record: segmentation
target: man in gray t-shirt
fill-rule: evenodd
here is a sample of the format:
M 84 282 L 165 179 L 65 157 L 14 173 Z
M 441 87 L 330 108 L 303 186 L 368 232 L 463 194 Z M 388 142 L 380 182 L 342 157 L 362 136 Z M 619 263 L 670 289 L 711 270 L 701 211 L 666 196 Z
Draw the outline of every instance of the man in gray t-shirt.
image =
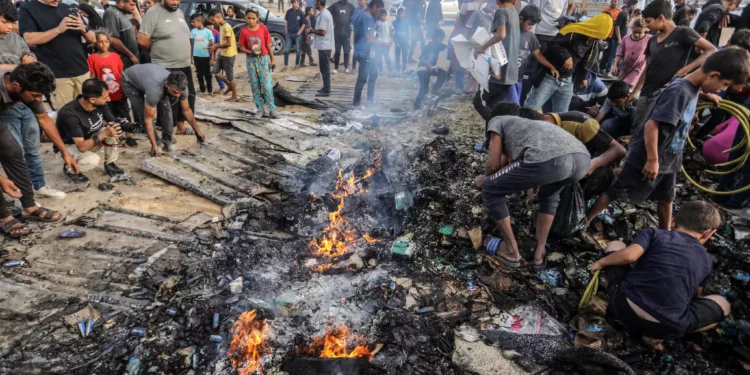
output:
M 108 7 L 104 14 L 103 19 L 106 29 L 110 36 L 110 40 L 114 51 L 121 57 L 125 70 L 133 65 L 138 63 L 138 57 L 139 52 L 136 34 L 131 22 L 130 17 L 136 9 L 135 0 L 117 0 L 114 6 Z
M 539 187 L 538 197 L 539 203 L 537 214 L 537 242 L 533 264 L 535 270 L 543 270 L 546 266 L 545 245 L 560 199 L 560 192 L 564 187 L 580 180 L 587 175 L 590 167 L 590 156 L 585 146 L 576 138 L 563 129 L 549 123 L 504 115 L 503 110 L 507 107 L 509 112 L 517 112 L 519 107 L 509 103 L 504 103 L 493 111 L 494 116 L 489 123 L 487 132 L 490 138 L 489 153 L 485 174 L 476 178 L 476 187 L 482 190 L 482 198 L 491 216 L 496 222 L 504 241 L 500 246 L 488 246 L 488 251 L 509 267 L 514 268 L 520 267 L 520 256 L 517 243 L 512 231 L 506 196 L 518 192 Z
M 172 146 L 173 128 L 176 124 L 176 120 L 179 113 L 189 122 L 194 131 L 199 142 L 203 142 L 205 138 L 198 125 L 188 104 L 187 83 L 187 77 L 181 72 L 171 72 L 157 64 L 139 64 L 125 70 L 122 76 L 122 88 L 131 104 L 137 122 L 146 129 L 152 148 L 152 155 L 157 156 L 162 153 L 158 147 L 153 124 L 158 109 L 158 121 L 161 126 L 164 151 L 168 152 L 173 150 Z

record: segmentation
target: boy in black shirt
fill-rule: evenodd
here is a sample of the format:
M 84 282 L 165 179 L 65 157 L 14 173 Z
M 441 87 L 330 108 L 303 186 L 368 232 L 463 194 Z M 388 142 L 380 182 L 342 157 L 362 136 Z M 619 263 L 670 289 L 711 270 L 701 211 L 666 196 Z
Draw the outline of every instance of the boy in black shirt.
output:
M 686 77 L 674 80 L 654 102 L 649 111 L 645 124 L 633 138 L 630 144 L 630 150 L 624 168 L 614 185 L 598 198 L 587 215 L 589 222 L 607 207 L 612 200 L 625 200 L 632 204 L 640 204 L 646 200 L 656 200 L 660 229 L 670 229 L 672 214 L 672 203 L 674 199 L 676 178 L 682 163 L 682 153 L 689 124 L 692 119 L 692 113 L 685 115 L 687 107 L 697 103 L 699 88 L 705 94 L 712 94 L 723 90 L 733 84 L 746 83 L 750 78 L 750 58 L 744 49 L 729 47 L 711 55 L 699 70 L 691 73 Z
M 665 339 L 677 338 L 689 333 L 708 330 L 714 327 L 730 314 L 730 303 L 719 295 L 702 296 L 702 290 L 709 285 L 712 268 L 712 257 L 703 245 L 715 233 L 721 222 L 720 213 L 711 205 L 703 200 L 684 203 L 675 218 L 673 230 L 647 229 L 638 234 L 629 247 L 619 241 L 611 242 L 606 249 L 611 254 L 593 263 L 590 267 L 592 271 L 604 269 L 607 275 L 608 311 L 633 332 L 644 335 L 644 342 L 655 350 L 663 350 L 661 342 Z
M 444 70 L 436 67 L 439 53 L 447 48 L 442 42 L 445 37 L 445 32 L 439 28 L 434 30 L 431 41 L 424 47 L 421 53 L 419 63 L 420 67 L 424 67 L 424 69 L 417 72 L 420 84 L 420 89 L 414 104 L 415 109 L 421 108 L 429 87 L 431 76 L 438 76 L 435 86 L 433 88 L 433 93 L 437 92 L 442 86 L 448 73 Z

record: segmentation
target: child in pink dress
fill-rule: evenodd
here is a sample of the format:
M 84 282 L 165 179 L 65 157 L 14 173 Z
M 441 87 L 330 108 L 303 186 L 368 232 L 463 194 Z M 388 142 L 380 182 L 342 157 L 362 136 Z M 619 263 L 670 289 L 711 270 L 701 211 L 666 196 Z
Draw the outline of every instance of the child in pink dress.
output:
M 631 20 L 631 34 L 624 37 L 618 49 L 612 72 L 615 75 L 621 80 L 628 84 L 632 89 L 637 83 L 645 68 L 646 60 L 645 51 L 647 47 L 650 36 L 646 32 L 646 24 L 642 17 Z
M 712 133 L 714 136 L 703 144 L 702 155 L 707 163 L 713 165 L 729 161 L 729 153 L 724 153 L 724 151 L 729 149 L 732 147 L 733 141 L 739 125 L 739 120 L 735 117 L 732 118 L 717 126 Z

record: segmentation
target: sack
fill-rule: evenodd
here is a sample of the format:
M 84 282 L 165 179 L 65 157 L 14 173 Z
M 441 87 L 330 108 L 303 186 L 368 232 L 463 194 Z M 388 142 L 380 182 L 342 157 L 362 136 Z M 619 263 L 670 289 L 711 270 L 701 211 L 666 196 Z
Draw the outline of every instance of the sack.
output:
M 586 203 L 583 197 L 583 190 L 577 182 L 563 188 L 561 195 L 561 201 L 551 227 L 551 234 L 560 237 L 568 237 L 581 230 L 586 229 L 588 225 L 586 217 Z

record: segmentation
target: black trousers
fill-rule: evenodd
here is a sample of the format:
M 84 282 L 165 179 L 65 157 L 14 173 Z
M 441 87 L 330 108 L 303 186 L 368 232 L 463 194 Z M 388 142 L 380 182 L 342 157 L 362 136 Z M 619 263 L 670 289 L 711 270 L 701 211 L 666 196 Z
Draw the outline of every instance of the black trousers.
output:
M 509 86 L 491 82 L 489 82 L 489 93 L 480 88 L 475 95 L 473 99 L 473 106 L 486 122 L 488 123 L 491 118 L 491 113 L 495 106 L 502 101 L 507 93 Z
M 433 87 L 433 93 L 438 91 L 441 88 L 445 81 L 447 76 L 447 72 L 442 69 L 435 69 L 431 71 L 422 70 L 417 72 L 420 84 L 420 87 L 418 95 L 415 101 L 415 107 L 420 107 L 423 103 L 429 89 L 431 77 L 436 76 L 437 78 L 436 84 Z
M 321 74 L 323 81 L 323 85 L 322 92 L 330 93 L 331 90 L 330 85 L 330 58 L 331 50 L 318 50 L 318 56 L 319 66 Z
M 20 200 L 24 208 L 28 208 L 36 206 L 34 199 L 34 193 L 28 168 L 24 160 L 22 148 L 13 137 L 5 124 L 0 124 L 0 162 L 7 176 L 21 191 L 23 195 Z M 0 218 L 4 218 L 10 216 L 6 201 L 1 191 L 0 193 Z
M 334 69 L 338 70 L 339 67 L 341 50 L 343 49 L 344 60 L 343 63 L 346 70 L 349 66 L 349 60 L 351 48 L 349 35 L 343 35 L 335 34 L 334 37 L 335 48 L 334 55 Z
M 210 57 L 194 57 L 195 64 L 198 81 L 201 93 L 208 92 L 210 93 L 213 92 L 212 81 L 212 75 L 211 70 Z
M 367 103 L 372 103 L 374 100 L 375 87 L 378 76 L 377 66 L 367 58 L 361 57 L 355 57 L 355 61 L 359 62 L 360 66 L 354 92 L 353 105 L 358 107 L 361 103 L 361 95 L 365 84 L 368 84 L 367 99 Z
M 175 71 L 183 72 L 187 76 L 188 82 L 188 100 L 190 109 L 194 114 L 195 108 L 195 102 L 196 92 L 193 79 L 192 70 L 190 66 L 182 68 L 172 68 L 167 70 L 171 72 L 177 72 Z M 178 122 L 186 121 L 183 111 L 179 111 L 179 115 L 177 118 Z

